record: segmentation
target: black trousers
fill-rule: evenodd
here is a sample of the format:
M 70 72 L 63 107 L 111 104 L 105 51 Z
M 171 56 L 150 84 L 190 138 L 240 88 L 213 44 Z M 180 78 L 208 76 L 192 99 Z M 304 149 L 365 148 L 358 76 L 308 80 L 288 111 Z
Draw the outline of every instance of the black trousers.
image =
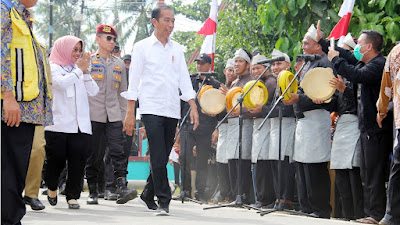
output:
M 256 187 L 257 191 L 256 196 L 257 194 L 257 201 L 261 203 L 264 206 L 268 205 L 274 202 L 276 198 L 275 194 L 273 178 L 272 169 L 272 165 L 273 161 L 269 160 L 258 160 L 255 166 Z
M 1 120 L 1 206 L 1 224 L 10 225 L 19 224 L 26 212 L 25 204 L 22 195 L 25 185 L 25 181 L 29 163 L 35 129 L 35 125 L 21 122 L 19 127 L 9 127 Z
M 299 201 L 302 211 L 309 213 L 314 213 L 320 217 L 326 218 L 330 217 L 331 210 L 330 201 L 330 179 L 329 172 L 327 167 L 328 163 L 327 162 L 321 163 L 304 163 L 296 162 L 296 175 L 298 190 L 298 195 Z
M 170 152 L 172 148 L 178 119 L 176 119 L 146 114 L 141 116 L 146 130 L 148 139 L 150 156 L 150 174 L 141 196 L 146 200 L 153 201 L 155 196 L 157 196 L 158 202 L 161 207 L 167 207 L 171 199 L 171 192 L 168 181 L 167 174 L 167 168 L 166 168 L 168 161 Z
M 385 185 L 387 170 L 389 162 L 389 155 L 392 151 L 393 147 L 393 137 L 391 132 L 378 134 L 373 136 L 368 136 L 367 131 L 361 131 L 361 146 L 362 150 L 361 155 L 361 178 L 363 183 L 364 193 L 364 210 L 367 216 L 371 216 L 377 221 L 381 220 L 384 215 L 386 207 L 386 190 Z
M 174 173 L 175 183 L 176 185 L 180 186 L 180 164 L 176 162 L 173 162 Z
M 244 197 L 243 201 L 247 204 L 247 203 L 252 200 L 249 199 L 250 195 L 250 190 L 252 186 L 251 160 L 243 160 L 242 159 L 240 168 L 241 172 L 241 177 L 239 180 L 239 160 L 237 159 L 229 159 L 228 161 L 229 175 L 230 181 L 231 191 L 235 198 L 236 198 L 237 195 L 244 195 Z
M 279 171 L 279 162 L 276 160 L 272 161 L 271 165 L 272 169 L 273 181 L 275 191 L 275 195 L 278 200 L 278 198 L 280 199 L 288 201 L 293 201 L 294 195 L 295 173 L 295 167 L 293 163 L 289 163 L 289 157 L 285 156 L 284 160 L 281 161 L 281 171 Z
M 82 185 L 81 181 L 84 174 L 84 170 L 87 157 L 87 153 L 90 143 L 91 135 L 82 133 L 66 133 L 47 131 L 45 133 L 46 144 L 45 151 L 46 149 L 47 165 L 45 179 L 49 189 L 53 191 L 57 190 L 60 175 L 66 164 L 68 161 L 66 186 L 65 193 L 67 201 L 71 199 L 79 199 L 82 189 Z
M 397 140 L 398 142 L 394 149 L 393 157 L 393 161 L 391 167 L 388 189 L 388 202 L 386 210 L 386 214 L 385 217 L 391 217 L 387 219 L 390 219 L 398 223 L 400 223 L 400 130 L 397 130 L 398 134 L 397 135 Z
M 340 201 L 341 199 L 342 212 L 341 216 L 348 219 L 356 219 L 365 217 L 364 208 L 364 200 L 362 184 L 360 174 L 360 168 L 356 167 L 352 169 L 335 169 L 336 175 L 335 181 L 336 183 L 336 187 L 338 190 Z
M 119 177 L 126 177 L 127 171 L 127 166 L 126 159 L 123 148 L 124 142 L 125 142 L 122 131 L 122 121 L 101 123 L 92 121 L 92 137 L 90 149 L 89 156 L 86 163 L 86 176 L 88 184 L 104 184 L 104 160 L 105 148 L 108 147 L 114 171 L 114 176 L 118 178 Z
M 207 186 L 208 160 L 210 155 L 211 141 L 212 134 L 214 130 L 214 127 L 206 127 L 208 128 L 201 127 L 197 128 L 196 132 L 188 129 L 185 124 L 181 133 L 180 142 L 180 148 L 181 170 L 182 182 L 183 190 L 186 191 L 191 192 L 191 163 L 193 160 L 193 147 L 196 146 L 196 153 L 195 168 L 193 168 L 196 172 L 196 180 L 195 182 L 196 190 L 199 194 L 203 194 Z
M 227 198 L 232 198 L 231 190 L 230 185 L 229 173 L 228 164 L 224 163 L 217 163 L 217 169 L 218 183 L 218 187 L 217 187 L 223 199 Z
M 114 175 L 114 169 L 112 163 L 111 156 L 109 151 L 107 148 L 105 155 L 104 161 L 105 167 L 105 187 L 106 189 L 112 191 L 110 192 L 115 192 L 117 187 L 116 178 Z M 128 165 L 128 161 L 130 153 L 130 148 L 131 150 L 133 136 L 126 135 L 124 132 L 123 134 L 125 142 L 123 147 L 125 160 L 126 167 L 126 169 Z

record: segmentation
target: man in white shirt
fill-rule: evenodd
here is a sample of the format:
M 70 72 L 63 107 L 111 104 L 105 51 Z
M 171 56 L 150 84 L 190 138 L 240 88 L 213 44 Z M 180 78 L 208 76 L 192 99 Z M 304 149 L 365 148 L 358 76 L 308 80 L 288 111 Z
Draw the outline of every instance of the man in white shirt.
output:
M 169 203 L 171 199 L 171 192 L 168 184 L 167 171 L 166 166 L 168 162 L 168 157 L 173 145 L 173 141 L 176 129 L 177 122 L 180 117 L 180 99 L 187 101 L 190 105 L 191 110 L 190 115 L 190 120 L 194 125 L 194 131 L 198 125 L 199 117 L 195 100 L 195 93 L 192 87 L 182 48 L 177 42 L 171 40 L 169 37 L 174 27 L 174 13 L 170 7 L 166 6 L 159 6 L 152 11 L 152 23 L 154 27 L 154 33 L 149 37 L 136 43 L 133 50 L 131 65 L 129 73 L 130 79 L 128 91 L 122 94 L 128 101 L 126 117 L 124 123 L 124 129 L 128 135 L 132 135 L 136 123 L 134 110 L 136 101 L 140 99 L 140 110 L 148 138 L 150 154 L 150 166 L 151 170 L 145 187 L 139 199 L 140 202 L 152 210 L 157 210 L 156 215 L 168 215 L 169 211 Z M 159 207 L 154 201 L 154 196 L 157 196 Z M 182 93 L 180 97 L 179 91 Z

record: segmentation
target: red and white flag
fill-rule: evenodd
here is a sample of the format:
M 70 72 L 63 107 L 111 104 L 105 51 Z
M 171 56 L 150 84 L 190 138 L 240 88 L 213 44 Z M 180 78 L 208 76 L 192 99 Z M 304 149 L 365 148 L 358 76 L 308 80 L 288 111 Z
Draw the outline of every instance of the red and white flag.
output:
M 332 38 L 339 39 L 338 45 L 340 46 L 347 33 L 348 28 L 353 9 L 354 8 L 355 0 L 344 0 L 344 1 L 340 9 L 339 14 L 338 14 L 341 18 L 331 32 L 330 36 L 327 38 Z
M 214 70 L 215 47 L 216 37 L 216 33 L 218 13 L 218 0 L 212 0 L 211 4 L 211 8 L 209 17 L 205 22 L 203 26 L 197 33 L 198 34 L 206 35 L 201 48 L 200 53 L 205 53 L 211 56 L 212 60 L 212 70 Z

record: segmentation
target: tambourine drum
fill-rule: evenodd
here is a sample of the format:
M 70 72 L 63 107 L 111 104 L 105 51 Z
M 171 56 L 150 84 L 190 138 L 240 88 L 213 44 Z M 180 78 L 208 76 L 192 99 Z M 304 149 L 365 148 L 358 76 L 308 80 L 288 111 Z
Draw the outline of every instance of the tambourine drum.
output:
M 231 89 L 230 89 L 226 95 L 226 104 L 227 110 L 231 110 L 233 107 L 233 106 L 237 104 L 237 98 L 241 96 L 242 94 L 242 90 L 244 90 L 240 87 L 235 87 Z M 237 107 L 236 107 L 234 111 L 236 111 Z
M 335 91 L 335 88 L 331 87 L 329 83 L 329 80 L 335 77 L 331 68 L 324 68 L 318 67 L 308 71 L 301 82 L 300 85 L 303 89 L 305 93 L 311 100 L 320 99 L 326 102 L 330 102 L 331 98 Z
M 280 89 L 280 94 L 282 94 L 286 89 L 290 83 L 293 78 L 294 78 L 294 74 L 289 71 L 285 70 L 284 70 L 280 72 L 278 76 L 278 82 Z M 286 92 L 283 98 L 284 101 L 290 100 L 291 98 L 290 92 L 291 93 L 297 93 L 298 89 L 298 83 L 296 79 L 292 84 L 288 90 L 288 92 Z
M 205 91 L 213 88 L 213 86 L 209 85 L 204 85 L 200 90 L 198 97 L 198 99 L 200 99 L 202 95 Z
M 262 82 L 258 81 L 250 91 L 244 98 L 243 102 L 245 106 L 249 108 L 253 108 L 257 105 L 264 105 L 267 103 L 268 99 L 268 91 L 266 87 Z M 247 82 L 243 88 L 243 93 L 246 93 L 255 82 L 255 81 L 256 80 Z
M 211 88 L 204 91 L 199 99 L 199 103 L 203 111 L 209 114 L 218 114 L 222 112 L 225 108 L 226 106 L 225 101 L 225 97 L 220 90 L 212 88 Z

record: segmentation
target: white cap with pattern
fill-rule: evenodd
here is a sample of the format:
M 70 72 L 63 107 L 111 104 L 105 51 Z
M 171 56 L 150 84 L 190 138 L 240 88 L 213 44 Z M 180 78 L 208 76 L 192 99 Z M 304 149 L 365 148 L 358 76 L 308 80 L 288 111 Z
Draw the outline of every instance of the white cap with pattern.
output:
M 317 42 L 318 42 L 317 39 L 317 30 L 314 25 L 315 24 L 312 24 L 305 35 L 305 38 L 308 37 L 312 39 Z
M 241 48 L 239 49 L 235 52 L 234 57 L 233 59 L 240 58 L 245 59 L 243 60 L 247 61 L 249 64 L 251 60 L 247 53 Z
M 288 55 L 276 49 L 273 49 L 272 55 L 271 55 L 273 58 L 278 57 L 284 56 L 283 57 L 286 59 L 284 60 L 290 64 L 291 63 L 290 58 Z
M 356 43 L 355 43 L 353 38 L 351 34 L 352 33 L 348 33 L 345 37 L 342 44 L 345 44 L 349 46 L 354 49 L 356 45 Z

